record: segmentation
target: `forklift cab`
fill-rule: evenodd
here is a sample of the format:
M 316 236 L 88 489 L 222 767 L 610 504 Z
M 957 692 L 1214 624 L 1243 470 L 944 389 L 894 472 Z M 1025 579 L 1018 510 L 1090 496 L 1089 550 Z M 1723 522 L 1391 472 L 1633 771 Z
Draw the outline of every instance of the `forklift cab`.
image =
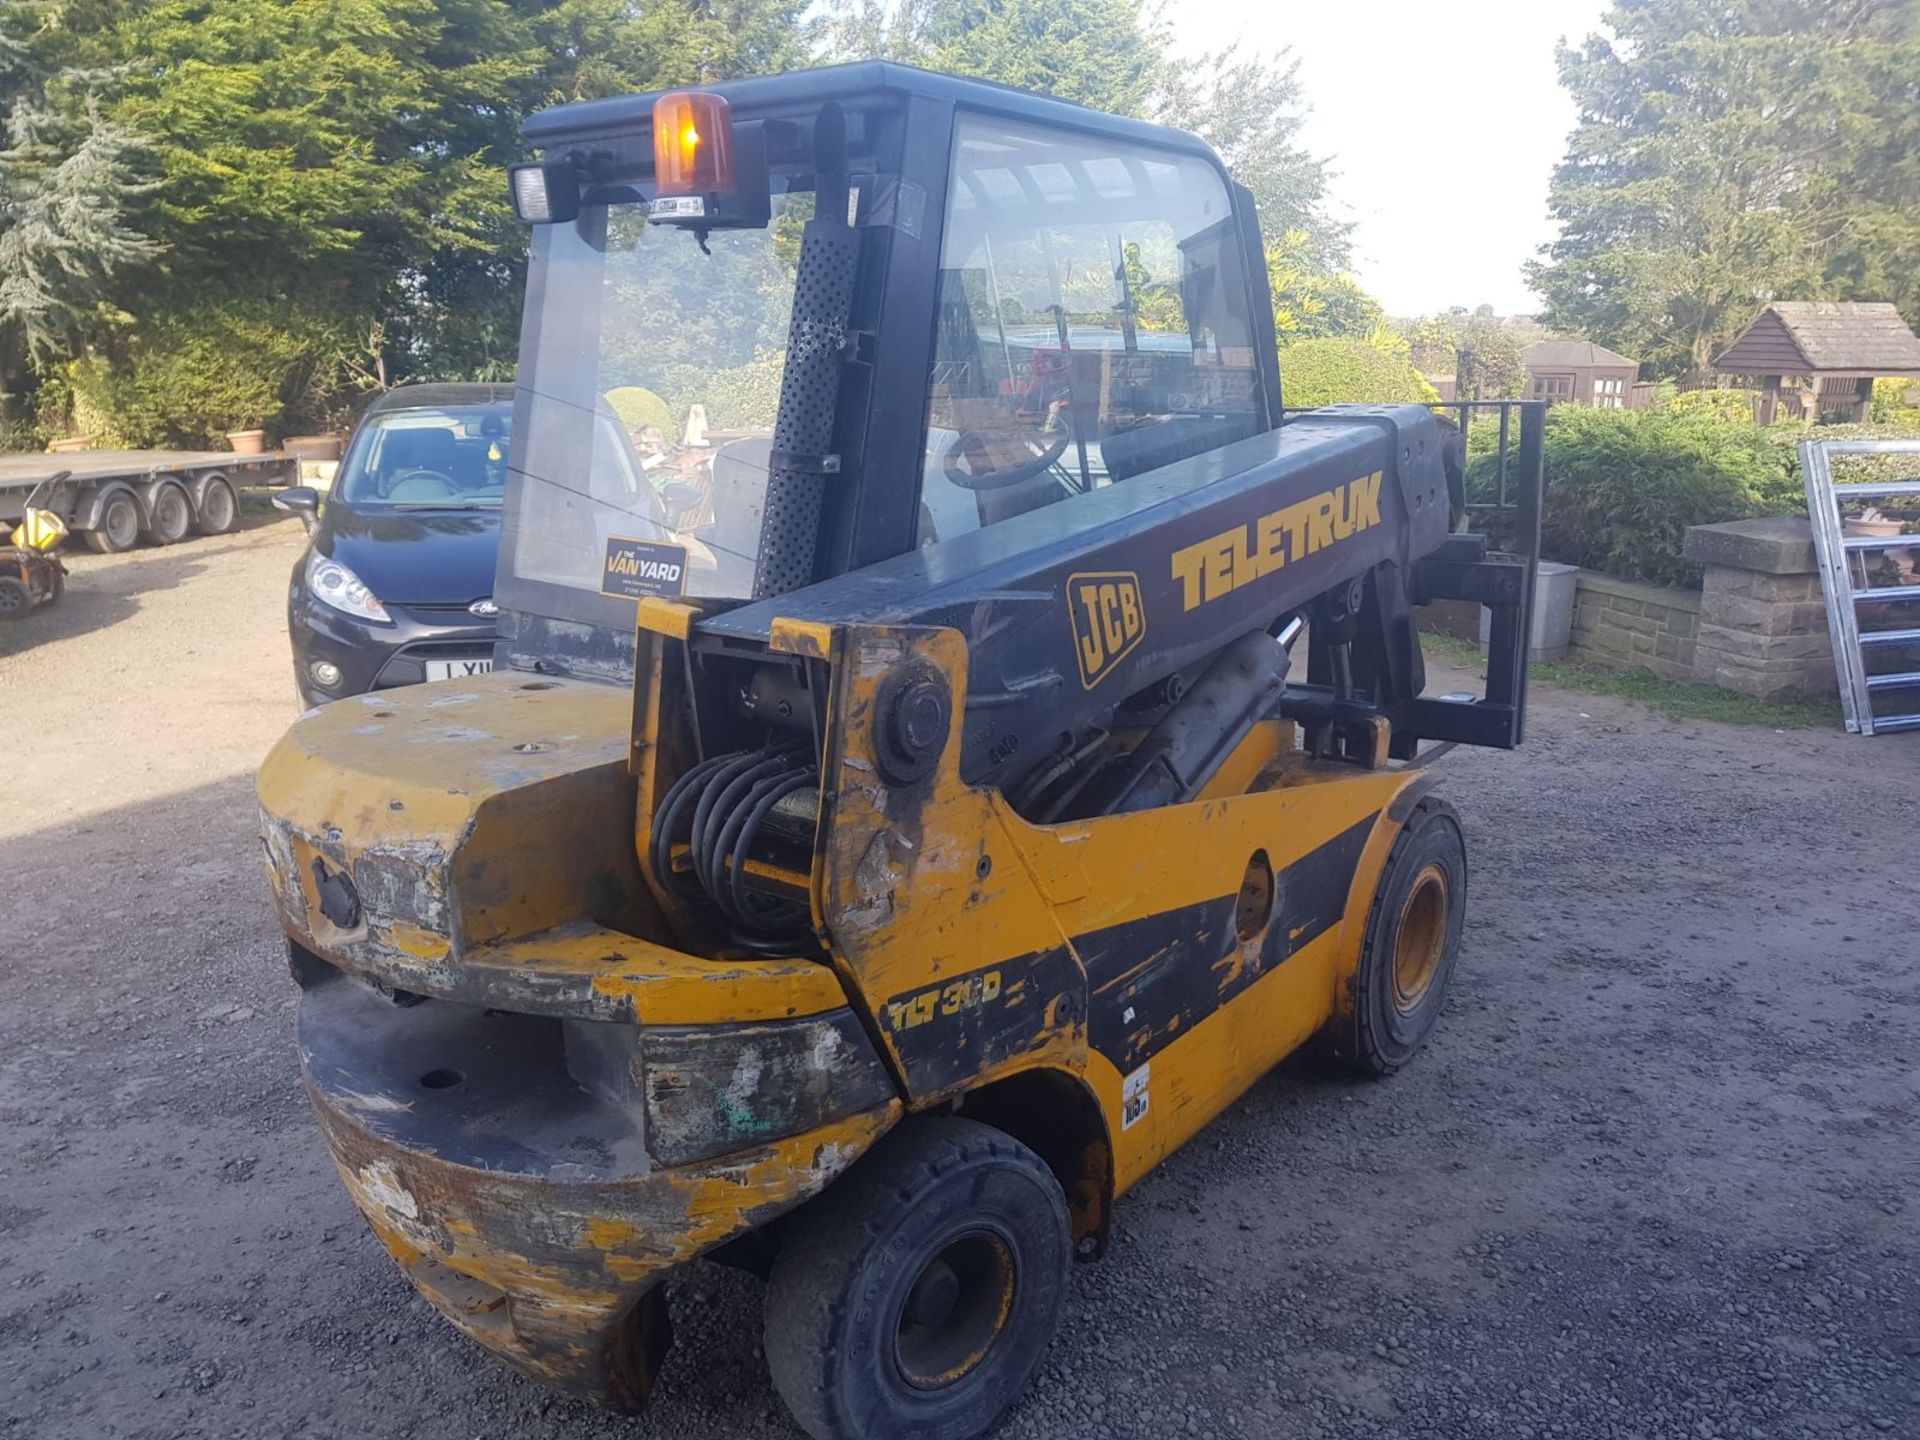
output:
M 733 602 L 769 596 L 935 544 L 1255 434 L 1279 423 L 1279 383 L 1254 206 L 1207 145 L 1189 135 L 1002 88 L 875 62 L 727 84 L 719 94 L 626 97 L 571 105 L 531 118 L 525 133 L 545 158 L 516 172 L 514 191 L 533 242 L 500 573 L 501 658 L 508 667 L 616 680 L 631 676 L 635 587 L 607 574 L 608 555 L 686 552 L 680 580 L 653 593 Z M 779 434 L 783 386 L 795 391 L 817 433 Z M 582 425 L 642 391 L 648 424 Z M 792 514 L 782 489 L 812 492 Z

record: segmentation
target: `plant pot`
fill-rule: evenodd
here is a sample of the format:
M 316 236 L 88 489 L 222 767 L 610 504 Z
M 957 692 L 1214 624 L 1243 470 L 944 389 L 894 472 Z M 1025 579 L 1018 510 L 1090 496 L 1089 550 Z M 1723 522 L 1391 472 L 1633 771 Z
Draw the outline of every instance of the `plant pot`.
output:
M 265 431 L 261 429 L 252 429 L 227 433 L 226 438 L 233 453 L 245 455 L 259 455 L 265 452 Z
M 1901 534 L 1905 522 L 1900 519 L 1888 519 L 1870 520 L 1859 518 L 1845 518 L 1843 522 L 1844 533 L 1849 536 L 1863 538 L 1886 538 Z
M 93 449 L 96 437 L 90 435 L 65 437 L 54 440 L 48 445 L 48 452 L 58 454 L 82 452 Z
M 338 435 L 298 435 L 284 438 L 280 449 L 290 457 L 305 462 L 315 463 L 336 462 L 341 459 L 344 448 L 344 438 Z

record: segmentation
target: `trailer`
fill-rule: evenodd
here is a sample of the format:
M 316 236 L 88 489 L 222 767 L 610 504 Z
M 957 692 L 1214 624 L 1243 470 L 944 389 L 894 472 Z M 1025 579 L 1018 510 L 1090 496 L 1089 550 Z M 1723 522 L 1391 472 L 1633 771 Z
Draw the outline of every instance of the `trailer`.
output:
M 212 451 L 158 451 L 98 450 L 66 454 L 0 455 L 0 525 L 21 520 L 29 497 L 37 486 L 56 480 L 41 505 L 52 510 L 96 553 L 128 551 L 143 538 L 159 545 L 176 543 L 193 533 L 209 535 L 231 532 L 239 525 L 238 486 L 292 484 L 298 477 L 298 460 L 278 453 L 254 456 Z

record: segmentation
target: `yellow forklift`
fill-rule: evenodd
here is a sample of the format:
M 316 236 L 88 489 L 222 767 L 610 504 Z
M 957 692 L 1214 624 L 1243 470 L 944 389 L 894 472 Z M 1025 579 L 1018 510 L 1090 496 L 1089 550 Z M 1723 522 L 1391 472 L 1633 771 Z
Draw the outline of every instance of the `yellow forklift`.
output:
M 1511 407 L 1520 442 L 1471 470 L 1509 554 L 1465 529 L 1469 472 L 1458 427 L 1421 405 L 1286 411 L 1254 205 L 1198 138 L 1007 89 L 877 62 L 558 107 L 524 127 L 540 158 L 509 177 L 532 246 L 496 600 L 502 624 L 494 674 L 359 697 L 302 716 L 264 763 L 258 787 L 267 870 L 299 987 L 298 1042 L 319 1121 L 352 1199 L 418 1290 L 464 1332 L 531 1377 L 622 1410 L 643 1405 L 670 1340 L 662 1280 L 702 1256 L 766 1275 L 766 1354 L 775 1387 L 814 1437 L 972 1437 L 990 1428 L 1034 1374 L 1061 1312 L 1071 1263 L 1105 1251 L 1118 1197 L 1298 1047 L 1367 1075 L 1406 1064 L 1436 1023 L 1458 947 L 1468 877 L 1460 825 L 1426 762 L 1455 742 L 1510 748 L 1522 739 L 1539 481 L 1539 407 Z M 1428 697 L 1412 605 L 1452 597 L 1492 610 L 1487 694 Z M 616 422 L 610 391 L 650 391 L 644 436 Z

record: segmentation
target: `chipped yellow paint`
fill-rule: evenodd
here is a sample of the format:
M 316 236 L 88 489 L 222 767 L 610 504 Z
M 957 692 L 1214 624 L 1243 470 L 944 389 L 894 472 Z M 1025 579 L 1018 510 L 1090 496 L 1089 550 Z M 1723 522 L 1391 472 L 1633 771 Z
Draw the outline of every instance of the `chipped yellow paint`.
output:
M 798 620 L 786 617 L 775 617 L 770 624 L 768 647 L 773 652 L 805 658 L 823 660 L 830 656 L 833 627 L 819 622 Z
M 701 612 L 695 606 L 658 597 L 643 597 L 638 601 L 637 622 L 640 629 L 683 641 L 689 637 L 692 625 Z
M 420 961 L 437 962 L 447 958 L 451 946 L 447 936 L 416 925 L 400 922 L 383 927 L 382 932 L 387 943 L 401 954 Z
M 534 1377 L 564 1386 L 578 1380 L 635 1299 L 667 1272 L 819 1192 L 897 1122 L 902 1112 L 898 1101 L 754 1150 L 681 1168 L 573 1184 L 539 1176 L 475 1170 L 381 1139 L 316 1093 L 316 1105 L 342 1181 L 374 1232 L 430 1303 L 471 1337 Z M 505 1305 L 476 1303 L 475 1284 L 498 1293 Z

